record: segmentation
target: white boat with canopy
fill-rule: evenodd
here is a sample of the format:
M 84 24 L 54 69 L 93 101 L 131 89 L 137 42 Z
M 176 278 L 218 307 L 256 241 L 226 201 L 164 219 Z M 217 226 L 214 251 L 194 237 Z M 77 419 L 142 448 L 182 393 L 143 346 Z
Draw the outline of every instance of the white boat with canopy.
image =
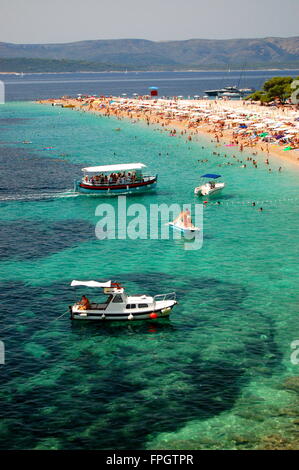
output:
M 202 196 L 206 196 L 211 195 L 222 190 L 225 186 L 225 183 L 217 183 L 213 180 L 215 180 L 221 177 L 221 175 L 213 174 L 206 174 L 201 176 L 201 178 L 207 178 L 211 180 L 212 180 L 199 186 L 194 189 L 194 194 Z
M 74 183 L 74 191 L 85 194 L 98 195 L 115 195 L 135 193 L 139 193 L 154 189 L 157 183 L 158 175 L 152 176 L 143 174 L 143 169 L 147 167 L 142 163 L 134 163 L 111 165 L 94 166 L 82 168 L 83 176 L 81 180 L 76 180 Z
M 130 296 L 126 294 L 124 288 L 118 283 L 110 281 L 105 282 L 91 281 L 85 281 L 73 280 L 70 285 L 74 287 L 81 286 L 92 288 L 103 289 L 103 293 L 106 297 L 102 301 L 91 301 L 84 295 L 80 301 L 69 307 L 72 320 L 115 320 L 119 321 L 126 320 L 133 320 L 156 319 L 162 317 L 168 317 L 173 307 L 177 304 L 175 292 L 157 295 L 153 297 L 145 295 L 134 295 Z

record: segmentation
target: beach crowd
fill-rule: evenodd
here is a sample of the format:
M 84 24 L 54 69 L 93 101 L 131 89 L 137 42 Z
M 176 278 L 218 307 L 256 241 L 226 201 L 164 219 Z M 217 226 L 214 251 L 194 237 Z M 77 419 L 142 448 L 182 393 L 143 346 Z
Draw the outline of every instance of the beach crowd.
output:
M 134 121 L 143 120 L 149 125 L 156 124 L 164 128 L 172 138 L 179 134 L 186 135 L 187 140 L 191 141 L 195 135 L 202 133 L 210 135 L 215 142 L 224 144 L 229 147 L 236 147 L 241 151 L 248 147 L 271 154 L 275 154 L 299 162 L 299 110 L 298 105 L 290 105 L 284 106 L 276 104 L 267 107 L 252 101 L 219 99 L 215 100 L 207 99 L 163 99 L 144 97 L 129 98 L 125 97 L 104 97 L 84 96 L 80 95 L 76 98 L 66 97 L 54 100 L 44 100 L 43 103 L 97 113 L 107 116 L 113 116 L 120 119 L 128 118 Z

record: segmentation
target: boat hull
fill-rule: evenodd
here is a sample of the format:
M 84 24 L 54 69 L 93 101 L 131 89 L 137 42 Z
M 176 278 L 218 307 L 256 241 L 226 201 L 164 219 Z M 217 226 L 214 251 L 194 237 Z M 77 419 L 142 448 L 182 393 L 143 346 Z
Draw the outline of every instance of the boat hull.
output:
M 173 307 L 177 304 L 176 300 L 172 305 L 162 308 L 156 309 L 152 309 L 147 311 L 141 312 L 134 312 L 134 314 L 127 312 L 111 313 L 100 310 L 83 310 L 79 313 L 78 311 L 74 311 L 72 307 L 70 307 L 71 317 L 72 320 L 95 321 L 126 321 L 147 320 L 151 320 L 159 318 L 164 318 L 169 316 Z
M 93 185 L 85 184 L 80 181 L 75 181 L 74 187 L 74 191 L 83 194 L 87 195 L 104 196 L 112 196 L 126 194 L 141 193 L 151 191 L 155 189 L 157 184 L 157 177 L 150 180 L 136 183 L 126 184 L 100 185 Z
M 224 183 L 218 183 L 215 188 L 208 188 L 205 186 L 206 185 L 195 188 L 194 193 L 195 194 L 199 196 L 211 196 L 214 194 L 219 192 L 224 189 L 225 185 Z
M 179 226 L 173 223 L 169 223 L 169 226 L 174 230 L 176 230 L 182 233 L 188 234 L 192 234 L 197 233 L 201 230 L 197 227 L 191 228 L 187 228 Z
M 207 90 L 203 92 L 205 93 L 205 95 L 209 97 L 216 97 L 218 96 L 218 92 L 220 91 L 216 90 Z

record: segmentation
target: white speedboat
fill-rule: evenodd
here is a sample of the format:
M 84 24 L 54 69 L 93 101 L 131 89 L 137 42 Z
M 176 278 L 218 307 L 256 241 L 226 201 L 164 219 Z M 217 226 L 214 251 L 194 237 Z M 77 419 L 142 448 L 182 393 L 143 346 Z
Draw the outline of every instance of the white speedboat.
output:
M 168 317 L 173 307 L 177 304 L 175 292 L 157 295 L 153 297 L 145 295 L 136 295 L 130 296 L 126 294 L 123 287 L 118 283 L 114 283 L 110 281 L 104 283 L 96 281 L 81 281 L 73 280 L 70 286 L 83 286 L 91 288 L 102 288 L 104 293 L 107 297 L 101 302 L 89 301 L 84 295 L 84 302 L 78 302 L 69 307 L 72 320 L 99 320 L 103 321 L 108 320 L 115 320 L 119 321 L 126 320 L 133 320 L 156 319 L 162 317 Z
M 221 96 L 240 98 L 253 92 L 254 90 L 255 89 L 247 88 L 241 89 L 236 86 L 226 86 L 226 87 L 219 89 L 210 90 L 206 90 L 204 93 L 209 97 L 223 97 Z
M 199 186 L 194 189 L 194 194 L 202 196 L 208 196 L 220 191 L 225 187 L 225 183 L 217 183 L 213 181 L 209 181 L 209 182 L 203 184 Z M 211 174 L 207 174 L 202 176 L 202 178 L 208 178 L 212 180 L 218 179 L 222 175 Z

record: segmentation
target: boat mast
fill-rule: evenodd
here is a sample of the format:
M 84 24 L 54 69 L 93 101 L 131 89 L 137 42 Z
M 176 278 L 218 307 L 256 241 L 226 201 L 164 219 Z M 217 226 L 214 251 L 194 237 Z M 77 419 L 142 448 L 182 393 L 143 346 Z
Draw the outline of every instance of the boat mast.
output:
M 245 69 L 246 63 L 244 63 L 243 68 L 242 67 L 241 71 L 237 87 L 239 89 L 241 81 L 241 79 Z

